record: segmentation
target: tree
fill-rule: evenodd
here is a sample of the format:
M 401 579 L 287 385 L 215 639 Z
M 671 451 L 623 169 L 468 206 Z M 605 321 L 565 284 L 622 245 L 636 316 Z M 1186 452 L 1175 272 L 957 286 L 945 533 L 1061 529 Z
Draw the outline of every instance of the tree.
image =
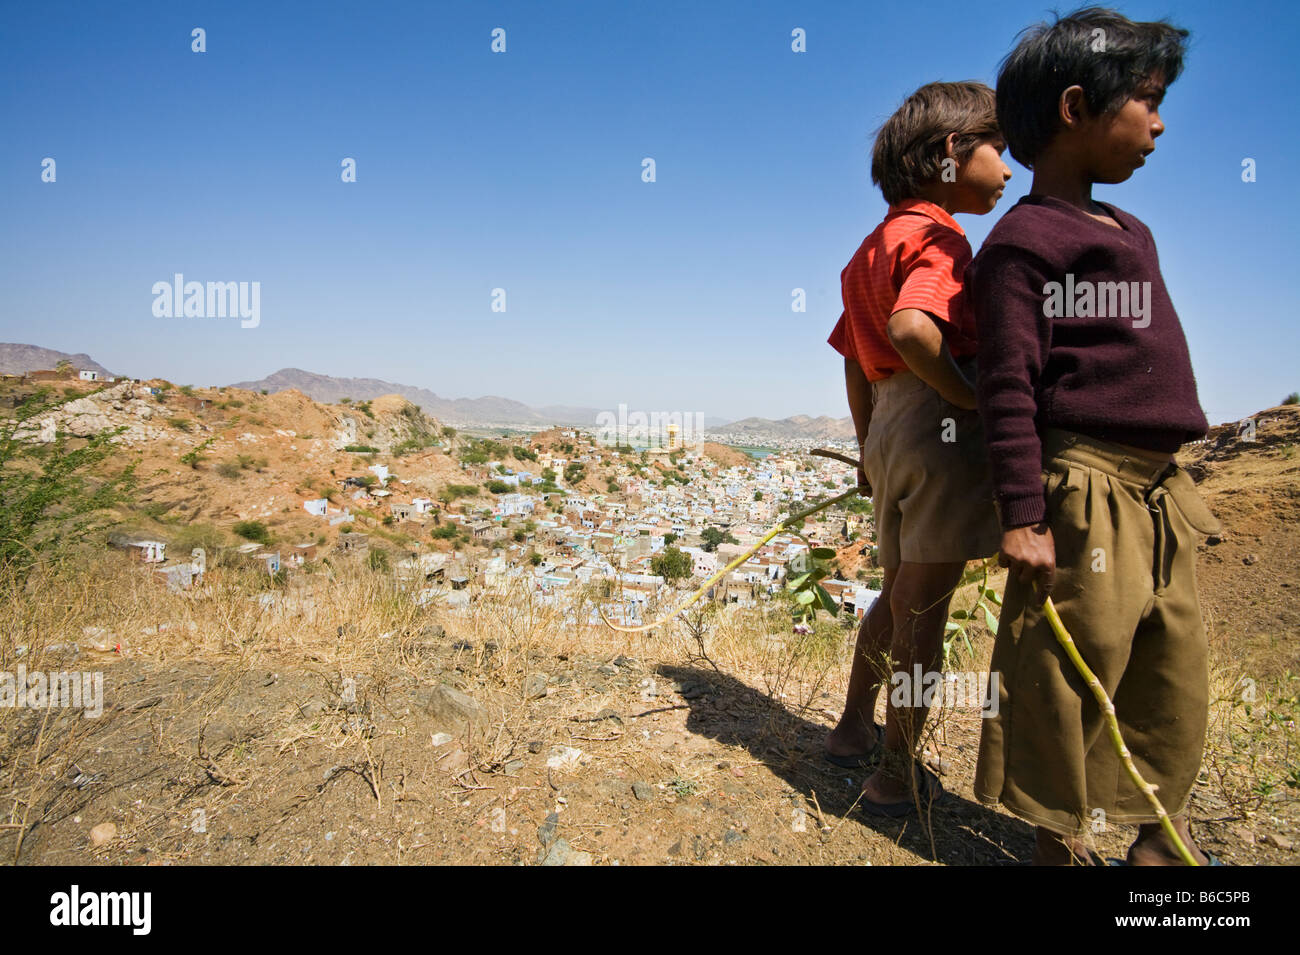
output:
M 689 556 L 674 546 L 667 546 L 663 552 L 653 557 L 651 561 L 651 569 L 653 574 L 660 576 L 670 582 L 690 577 L 692 570 L 692 563 Z
M 759 502 L 763 501 L 763 495 L 762 491 L 755 491 L 752 501 Z
M 721 528 L 709 527 L 704 530 L 702 534 L 704 541 L 703 550 L 707 552 L 714 552 L 720 543 L 738 543 L 738 541 L 729 531 Z
M 1282 403 L 1285 406 L 1300 404 L 1300 393 L 1294 392 L 1285 397 Z

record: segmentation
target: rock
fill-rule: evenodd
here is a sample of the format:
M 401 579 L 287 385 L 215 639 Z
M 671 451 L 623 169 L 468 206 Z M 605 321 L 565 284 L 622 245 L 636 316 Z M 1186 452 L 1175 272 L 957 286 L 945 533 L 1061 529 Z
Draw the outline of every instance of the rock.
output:
M 744 835 L 736 830 L 727 830 L 723 838 L 724 845 L 733 845 L 740 842 L 744 839 Z
M 710 688 L 707 684 L 699 682 L 686 682 L 681 685 L 679 692 L 683 699 L 690 700 L 696 699 L 705 695 L 709 692 Z
M 598 712 L 595 718 L 597 720 L 612 720 L 620 724 L 624 722 L 617 712 L 610 708 L 605 708 Z
M 454 739 L 450 734 L 443 732 L 431 734 L 431 744 L 435 747 L 440 747 L 450 742 Z
M 539 853 L 539 864 L 543 866 L 564 866 L 568 860 L 570 853 L 570 847 L 566 839 L 557 838 L 548 848 Z
M 449 751 L 445 757 L 439 759 L 436 765 L 444 772 L 455 774 L 460 773 L 468 767 L 468 757 L 463 749 L 458 746 Z
M 485 720 L 485 711 L 473 698 L 450 686 L 442 685 L 432 688 L 423 688 L 416 693 L 416 703 L 440 725 L 446 727 L 480 724 Z
M 620 655 L 614 659 L 613 663 L 616 667 L 628 669 L 635 669 L 637 666 L 637 662 L 633 659 L 623 655 Z
M 553 769 L 571 773 L 580 766 L 583 753 L 580 749 L 563 745 L 553 747 L 546 764 L 548 769 Z
M 1253 554 L 1246 554 L 1242 559 L 1242 563 L 1247 566 L 1254 565 L 1252 564 L 1256 563 L 1258 558 Z
M 427 641 L 434 641 L 443 639 L 445 636 L 445 628 L 441 625 L 431 625 L 423 628 L 419 631 L 419 637 Z
M 609 676 L 617 675 L 618 671 L 617 667 L 607 664 L 603 664 L 596 668 L 598 673 Z
M 1254 845 L 1256 841 L 1255 833 L 1243 826 L 1234 826 L 1229 829 L 1234 838 L 1247 845 Z
M 514 759 L 505 763 L 503 769 L 505 773 L 514 774 L 519 772 L 524 768 L 525 764 L 522 759 Z
M 636 799 L 640 801 L 649 801 L 653 799 L 654 795 L 654 790 L 650 785 L 643 781 L 637 781 L 632 784 L 632 792 Z
M 1259 840 L 1263 843 L 1285 851 L 1291 851 L 1293 848 L 1293 843 L 1290 839 L 1275 833 L 1270 832 L 1263 835 Z
M 569 851 L 567 860 L 564 864 L 567 866 L 589 866 L 593 865 L 593 857 L 591 853 L 583 851 Z
M 328 710 L 329 706 L 323 700 L 317 699 L 313 699 L 299 706 L 299 712 L 305 718 L 312 718 Z
M 672 845 L 668 850 L 668 854 L 671 856 L 680 856 L 683 850 L 683 840 L 679 838 L 679 840 Z
M 524 682 L 523 690 L 525 699 L 531 700 L 540 698 L 546 696 L 548 680 L 546 673 L 534 672 Z
M 117 828 L 115 824 L 111 822 L 104 822 L 92 828 L 89 835 L 90 841 L 93 848 L 98 848 L 103 846 L 114 840 L 117 835 Z
M 533 754 L 541 753 L 544 745 L 542 741 L 535 740 L 528 743 L 528 751 Z
M 551 812 L 547 816 L 543 824 L 538 828 L 537 835 L 543 847 L 550 846 L 555 841 L 558 825 L 558 814 L 555 812 Z
M 451 650 L 462 651 L 473 651 L 473 645 L 469 642 L 462 639 L 454 642 L 451 646 Z

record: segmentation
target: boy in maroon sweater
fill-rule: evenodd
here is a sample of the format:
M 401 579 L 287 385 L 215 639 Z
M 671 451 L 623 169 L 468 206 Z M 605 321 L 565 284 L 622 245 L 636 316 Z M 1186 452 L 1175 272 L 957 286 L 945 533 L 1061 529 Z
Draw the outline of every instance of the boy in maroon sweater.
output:
M 999 803 L 1038 826 L 1036 864 L 1069 864 L 1089 860 L 1086 837 L 1113 822 L 1139 826 L 1127 860 L 1133 864 L 1177 864 L 1178 855 L 1116 756 L 1093 697 L 1055 640 L 1041 609 L 1049 593 L 1078 647 L 1114 702 L 1122 734 L 1143 777 L 1152 784 L 1198 862 L 1211 861 L 1192 842 L 1183 812 L 1200 764 L 1208 710 L 1207 649 L 1195 585 L 1196 536 L 1217 530 L 1189 477 L 1172 462 L 1179 446 L 1206 433 L 1183 330 L 1164 285 L 1151 232 L 1133 216 L 1091 198 L 1092 184 L 1124 182 L 1144 162 L 1164 128 L 1157 111 L 1166 88 L 1180 74 L 1186 32 L 1164 23 L 1134 23 L 1111 11 L 1090 8 L 1029 31 L 1002 65 L 997 86 L 998 120 L 1013 157 L 1034 171 L 1032 190 L 994 227 L 967 274 L 979 338 L 979 398 L 1002 529 L 1001 560 L 1010 570 L 991 670 L 998 674 L 998 716 L 984 722 L 975 790 L 982 802 Z

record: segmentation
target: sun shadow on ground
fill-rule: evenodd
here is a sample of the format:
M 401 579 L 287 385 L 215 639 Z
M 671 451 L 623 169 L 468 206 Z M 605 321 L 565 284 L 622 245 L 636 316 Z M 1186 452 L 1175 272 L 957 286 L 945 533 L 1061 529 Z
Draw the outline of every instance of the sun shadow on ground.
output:
M 657 673 L 678 683 L 690 708 L 687 730 L 729 745 L 742 747 L 806 798 L 809 806 L 819 806 L 829 825 L 859 825 L 874 831 L 894 845 L 915 855 L 919 864 L 931 861 L 959 865 L 1015 864 L 1030 859 L 1034 843 L 1033 828 L 1015 818 L 995 812 L 952 792 L 950 779 L 944 779 L 948 791 L 938 804 L 921 803 L 923 818 L 891 819 L 868 816 L 852 806 L 867 770 L 836 768 L 823 758 L 822 744 L 827 728 L 799 716 L 761 692 L 728 675 L 709 669 L 661 664 Z M 808 825 L 815 828 L 817 821 L 810 816 Z

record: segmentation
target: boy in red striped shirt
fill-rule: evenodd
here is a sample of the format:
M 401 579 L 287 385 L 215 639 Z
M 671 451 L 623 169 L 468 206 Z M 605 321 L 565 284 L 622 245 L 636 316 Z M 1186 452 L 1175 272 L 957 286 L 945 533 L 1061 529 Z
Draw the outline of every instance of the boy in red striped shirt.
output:
M 858 483 L 873 496 L 882 592 L 860 628 L 843 716 L 826 741 L 826 756 L 838 766 L 858 766 L 880 756 L 882 765 L 864 782 L 861 807 L 872 815 L 900 816 L 942 792 L 937 779 L 913 761 L 928 707 L 889 705 L 884 730 L 873 722 L 879 687 L 895 673 L 934 672 L 939 666 L 949 599 L 969 559 L 988 557 L 996 550 L 999 534 L 974 388 L 975 322 L 961 285 L 972 251 L 954 213 L 986 214 L 994 208 L 1012 171 L 1002 162 L 993 91 L 979 82 L 931 83 L 916 91 L 881 128 L 872 151 L 872 177 L 891 206 L 883 222 L 869 235 L 842 273 L 844 311 L 829 341 L 844 356 L 847 392 L 861 454 Z

